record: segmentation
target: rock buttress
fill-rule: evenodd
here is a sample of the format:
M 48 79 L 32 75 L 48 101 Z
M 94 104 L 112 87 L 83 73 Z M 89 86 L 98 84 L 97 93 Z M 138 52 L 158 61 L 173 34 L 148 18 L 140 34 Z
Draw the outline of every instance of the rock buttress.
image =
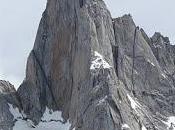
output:
M 102 0 L 53 0 L 47 2 L 47 6 L 40 23 L 34 47 L 29 56 L 27 64 L 26 77 L 23 83 L 18 90 L 18 94 L 20 98 L 23 109 L 29 119 L 33 120 L 35 124 L 39 123 L 44 112 L 47 107 L 54 110 L 62 111 L 62 116 L 65 121 L 69 121 L 72 125 L 70 129 L 83 130 L 139 130 L 143 129 L 154 130 L 164 130 L 168 127 L 161 120 L 166 120 L 165 116 L 173 115 L 174 107 L 174 98 L 173 94 L 174 86 L 174 78 L 167 75 L 164 70 L 171 70 L 172 76 L 174 62 L 174 48 L 165 56 L 157 56 L 159 52 L 155 46 L 159 43 L 167 42 L 167 38 L 157 35 L 150 39 L 143 30 L 136 27 L 130 15 L 126 15 L 116 19 L 112 19 L 110 14 Z M 169 57 L 171 60 L 164 63 L 165 57 Z M 171 66 L 167 65 L 171 62 Z

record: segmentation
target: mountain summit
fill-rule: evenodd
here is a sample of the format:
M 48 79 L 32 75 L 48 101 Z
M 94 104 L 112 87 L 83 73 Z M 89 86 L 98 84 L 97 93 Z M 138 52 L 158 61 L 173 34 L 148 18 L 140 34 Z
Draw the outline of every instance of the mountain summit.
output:
M 131 16 L 129 15 L 113 19 L 102 0 L 48 0 L 46 9 L 43 14 L 39 27 L 34 46 L 28 58 L 25 80 L 16 92 L 10 82 L 0 81 L 0 130 L 174 130 L 175 116 L 175 46 L 170 44 L 169 39 L 157 32 L 152 38 L 148 37 L 144 30 L 136 26 Z

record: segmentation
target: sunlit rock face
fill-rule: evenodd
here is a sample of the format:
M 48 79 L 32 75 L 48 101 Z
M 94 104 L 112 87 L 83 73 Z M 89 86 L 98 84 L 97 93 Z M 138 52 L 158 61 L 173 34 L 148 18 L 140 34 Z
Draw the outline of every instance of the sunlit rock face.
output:
M 68 0 L 60 1 L 54 0 L 56 1 L 48 1 L 47 8 L 43 14 L 33 50 L 32 50 L 28 59 L 26 78 L 18 91 L 22 101 L 22 105 L 27 117 L 34 121 L 36 125 L 39 121 L 47 105 L 50 109 L 62 111 L 62 115 L 65 121 L 69 120 L 74 128 L 78 123 L 82 129 L 93 129 L 93 125 L 100 122 L 100 117 L 96 116 L 101 112 L 95 112 L 98 107 L 95 104 L 104 97 L 110 95 L 110 90 L 106 84 L 110 84 L 105 81 L 95 81 L 95 78 L 100 78 L 107 79 L 108 73 L 112 73 L 112 77 L 116 75 L 112 70 L 113 62 L 113 57 L 111 45 L 115 43 L 112 19 L 109 12 L 106 8 L 104 1 L 86 1 Z M 91 71 L 91 65 L 93 58 L 97 52 L 100 57 L 96 59 L 104 61 L 95 61 L 101 63 Z M 106 127 L 106 123 L 99 126 L 105 128 L 112 127 L 109 123 Z M 97 85 L 103 89 L 95 90 L 98 92 L 93 92 Z M 108 107 L 103 106 L 103 109 L 109 113 Z M 107 71 L 103 77 L 103 68 Z M 102 114 L 103 118 L 107 118 L 105 114 Z M 89 122 L 83 121 L 85 117 Z M 108 121 L 112 120 L 110 115 Z M 88 113 L 90 112 L 95 114 L 90 115 Z M 110 82 L 114 82 L 114 80 Z
M 3 81 L 6 85 L 1 85 L 0 92 L 0 119 L 0 129 L 5 130 L 29 130 L 33 129 L 40 130 L 126 130 L 163 130 L 174 129 L 175 122 L 174 119 L 175 115 L 174 112 L 175 94 L 174 87 L 175 79 L 174 75 L 175 53 L 174 46 L 170 44 L 169 39 L 163 36 L 159 33 L 155 33 L 153 37 L 149 38 L 143 29 L 136 26 L 131 16 L 127 15 L 115 19 L 111 18 L 110 12 L 107 9 L 105 3 L 101 0 L 49 0 L 40 23 L 34 46 L 28 58 L 26 73 L 26 78 L 17 91 L 7 82 Z

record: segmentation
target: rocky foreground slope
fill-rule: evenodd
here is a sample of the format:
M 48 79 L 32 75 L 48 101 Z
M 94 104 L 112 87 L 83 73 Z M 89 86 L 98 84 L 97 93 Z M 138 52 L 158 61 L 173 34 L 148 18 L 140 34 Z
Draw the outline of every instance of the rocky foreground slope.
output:
M 105 3 L 101 0 L 51 0 L 47 2 L 47 7 L 43 14 L 39 27 L 34 47 L 29 56 L 26 71 L 26 77 L 24 81 L 16 92 L 11 84 L 2 80 L 0 84 L 0 130 L 29 130 L 33 129 L 40 130 L 46 130 L 50 129 L 55 130 L 165 130 L 174 129 L 175 117 L 175 46 L 171 45 L 168 38 L 163 36 L 159 33 L 155 33 L 153 37 L 148 37 L 144 30 L 136 26 L 131 16 L 127 15 L 112 20 L 110 13 L 107 9 Z

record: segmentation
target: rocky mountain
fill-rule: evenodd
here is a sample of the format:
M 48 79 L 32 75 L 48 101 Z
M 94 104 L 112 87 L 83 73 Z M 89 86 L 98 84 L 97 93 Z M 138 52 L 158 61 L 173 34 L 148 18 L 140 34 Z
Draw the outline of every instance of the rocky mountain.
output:
M 51 0 L 47 2 L 47 7 L 43 14 L 39 27 L 34 46 L 28 58 L 26 70 L 26 78 L 17 91 L 14 88 L 11 84 L 5 81 L 0 81 L 0 130 L 57 130 L 175 130 L 175 46 L 170 43 L 169 39 L 156 32 L 151 38 L 140 28 L 136 26 L 131 16 L 129 15 L 113 19 L 105 4 L 102 0 Z

